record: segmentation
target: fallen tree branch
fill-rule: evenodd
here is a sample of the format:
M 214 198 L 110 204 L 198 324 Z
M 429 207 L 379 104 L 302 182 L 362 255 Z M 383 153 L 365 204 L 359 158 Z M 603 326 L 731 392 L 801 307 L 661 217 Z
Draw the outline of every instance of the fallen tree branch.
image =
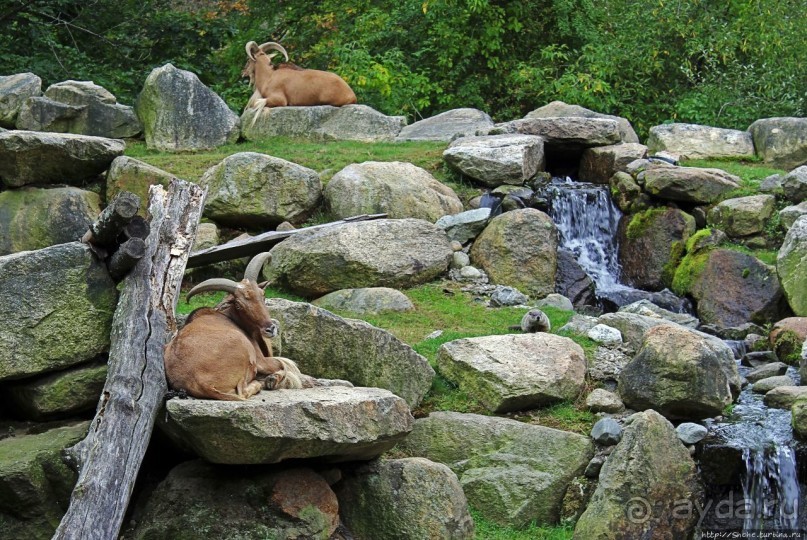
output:
M 388 214 L 366 214 L 351 217 L 338 221 L 320 225 L 286 231 L 270 231 L 256 236 L 241 240 L 234 240 L 225 244 L 212 247 L 192 253 L 188 261 L 187 267 L 191 268 L 228 260 L 251 256 L 267 251 L 274 245 L 285 239 L 298 233 L 355 222 L 385 218 Z
M 167 192 L 160 186 L 152 186 L 150 192 L 151 226 L 156 234 L 149 235 L 145 255 L 125 278 L 113 320 L 108 377 L 87 437 L 67 452 L 79 469 L 79 478 L 71 496 L 70 505 L 53 538 L 63 540 L 116 540 L 118 536 L 141 463 L 150 439 L 155 419 L 167 390 L 163 360 L 163 347 L 176 327 L 174 312 L 188 255 L 195 236 L 204 201 L 205 191 L 196 185 L 174 179 Z

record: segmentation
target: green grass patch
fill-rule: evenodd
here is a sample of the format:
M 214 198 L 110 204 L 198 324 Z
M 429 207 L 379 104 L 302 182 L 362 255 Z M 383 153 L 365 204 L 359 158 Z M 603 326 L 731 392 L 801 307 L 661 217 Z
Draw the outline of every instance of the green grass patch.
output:
M 773 168 L 755 159 L 724 159 L 720 160 L 688 160 L 682 161 L 682 165 L 690 167 L 713 168 L 724 170 L 730 174 L 737 176 L 741 179 L 741 187 L 726 194 L 722 198 L 723 200 L 728 199 L 759 194 L 759 187 L 763 180 L 769 176 L 777 174 L 784 174 L 788 172 L 780 169 Z
M 475 524 L 476 531 L 475 538 L 478 540 L 570 540 L 573 536 L 573 528 L 569 526 L 539 526 L 534 523 L 523 529 L 518 529 L 502 526 L 485 519 L 478 511 L 471 509 L 471 514 Z

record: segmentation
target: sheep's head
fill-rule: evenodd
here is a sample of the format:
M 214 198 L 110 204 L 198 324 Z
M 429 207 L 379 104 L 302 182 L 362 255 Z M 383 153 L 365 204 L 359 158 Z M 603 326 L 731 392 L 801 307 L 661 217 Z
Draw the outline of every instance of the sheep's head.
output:
M 207 280 L 195 286 L 187 294 L 188 299 L 197 294 L 203 292 L 223 290 L 229 293 L 219 304 L 216 309 L 224 313 L 236 322 L 249 333 L 258 332 L 263 336 L 269 338 L 274 338 L 278 334 L 277 322 L 272 318 L 265 304 L 264 289 L 257 283 L 260 270 L 271 255 L 267 252 L 258 255 L 251 260 L 245 272 L 244 279 L 239 282 L 224 278 L 216 278 Z

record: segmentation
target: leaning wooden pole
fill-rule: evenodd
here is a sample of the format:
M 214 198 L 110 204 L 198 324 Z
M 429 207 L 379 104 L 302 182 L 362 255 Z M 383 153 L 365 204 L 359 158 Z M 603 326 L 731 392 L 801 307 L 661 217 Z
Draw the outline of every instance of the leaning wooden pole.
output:
M 160 186 L 152 186 L 150 193 L 151 234 L 147 238 L 145 255 L 125 278 L 113 321 L 108 377 L 87 437 L 68 452 L 79 468 L 79 478 L 72 494 L 69 507 L 53 538 L 80 540 L 117 540 L 140 466 L 148 445 L 156 417 L 167 389 L 163 361 L 163 347 L 175 326 L 174 312 L 182 279 L 204 202 L 205 190 L 196 185 L 175 179 L 166 191 Z

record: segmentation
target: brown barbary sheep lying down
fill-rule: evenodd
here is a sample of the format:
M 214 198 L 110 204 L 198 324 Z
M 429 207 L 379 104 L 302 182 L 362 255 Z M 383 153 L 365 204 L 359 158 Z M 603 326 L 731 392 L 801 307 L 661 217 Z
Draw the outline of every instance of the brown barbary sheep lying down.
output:
M 273 357 L 269 340 L 278 334 L 277 323 L 271 317 L 264 300 L 264 291 L 257 283 L 257 278 L 263 265 L 269 257 L 269 253 L 262 253 L 253 258 L 246 269 L 244 279 L 240 282 L 219 278 L 207 280 L 191 289 L 187 295 L 188 299 L 201 292 L 223 290 L 229 293 L 215 308 L 204 307 L 193 311 L 189 316 L 185 325 L 166 346 L 164 354 L 165 370 L 169 385 L 173 390 L 184 391 L 194 398 L 228 400 L 244 400 L 258 393 L 266 384 L 268 388 L 302 388 L 301 375 L 294 361 L 280 357 Z

